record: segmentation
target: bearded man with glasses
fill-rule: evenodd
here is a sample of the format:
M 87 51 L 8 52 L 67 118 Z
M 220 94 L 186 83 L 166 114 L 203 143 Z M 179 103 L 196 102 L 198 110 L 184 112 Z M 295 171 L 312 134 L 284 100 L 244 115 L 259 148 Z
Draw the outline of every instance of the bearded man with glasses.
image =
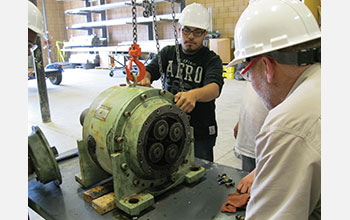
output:
M 161 78 L 161 74 L 159 68 L 158 55 L 161 59 L 161 68 L 164 73 L 164 88 L 175 95 L 175 104 L 190 115 L 190 123 L 194 130 L 194 136 L 195 140 L 194 144 L 196 157 L 210 161 L 213 161 L 213 148 L 215 145 L 218 129 L 215 114 L 215 100 L 220 94 L 224 83 L 222 75 L 222 62 L 219 56 L 202 44 L 208 32 L 209 26 L 209 14 L 207 9 L 202 4 L 194 3 L 185 7 L 179 20 L 181 26 L 179 29 L 181 40 L 181 45 L 179 45 L 180 64 L 178 65 L 175 46 L 165 46 L 146 68 L 146 75 L 144 79 L 137 84 L 144 86 L 150 86 L 153 81 Z

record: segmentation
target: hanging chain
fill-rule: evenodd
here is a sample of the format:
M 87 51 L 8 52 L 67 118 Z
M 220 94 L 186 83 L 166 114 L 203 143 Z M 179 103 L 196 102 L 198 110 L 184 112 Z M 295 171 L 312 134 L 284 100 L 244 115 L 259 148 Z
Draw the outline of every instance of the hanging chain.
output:
M 136 44 L 137 42 L 137 28 L 136 15 L 137 17 L 136 12 L 136 0 L 132 0 L 132 17 L 133 33 L 133 43 Z
M 179 75 L 180 76 L 179 81 L 180 92 L 183 92 L 184 90 L 183 82 L 182 71 L 180 74 L 180 67 L 181 63 L 179 47 L 178 37 L 177 32 L 175 18 L 174 0 L 171 0 L 172 18 L 173 26 L 174 30 L 175 44 L 176 55 L 177 63 L 177 75 Z
M 132 0 L 132 12 L 133 38 L 133 44 L 130 46 L 129 51 L 129 56 L 131 56 L 129 63 L 129 66 L 125 66 L 126 73 L 129 80 L 134 81 L 140 81 L 144 78 L 146 71 L 144 64 L 139 61 L 138 58 L 142 55 L 141 48 L 137 43 L 137 31 L 136 12 L 136 0 Z M 138 71 L 137 79 L 135 80 L 135 77 L 133 77 L 133 73 L 134 74 L 132 62 L 136 64 Z
M 144 17 L 148 17 L 152 15 L 151 6 L 151 2 L 150 4 L 149 0 L 143 0 L 142 5 L 144 9 L 143 14 Z
M 162 89 L 164 90 L 165 89 L 164 74 L 162 66 L 162 62 L 160 54 L 160 47 L 159 40 L 158 29 L 156 20 L 156 16 L 154 0 L 151 0 L 151 4 L 153 17 L 153 21 L 154 33 L 156 42 L 157 54 L 158 60 L 159 72 L 161 76 Z

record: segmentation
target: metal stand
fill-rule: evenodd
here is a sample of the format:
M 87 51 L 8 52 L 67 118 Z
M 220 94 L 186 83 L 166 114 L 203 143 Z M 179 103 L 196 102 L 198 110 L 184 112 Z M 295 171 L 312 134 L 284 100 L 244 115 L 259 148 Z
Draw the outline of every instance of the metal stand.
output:
M 40 103 L 41 112 L 42 120 L 45 124 L 51 122 L 50 111 L 48 99 L 47 89 L 46 82 L 45 73 L 42 54 L 41 42 L 40 38 L 37 38 L 36 43 L 38 47 L 34 52 L 33 60 L 34 68 L 35 74 L 36 72 L 38 90 Z

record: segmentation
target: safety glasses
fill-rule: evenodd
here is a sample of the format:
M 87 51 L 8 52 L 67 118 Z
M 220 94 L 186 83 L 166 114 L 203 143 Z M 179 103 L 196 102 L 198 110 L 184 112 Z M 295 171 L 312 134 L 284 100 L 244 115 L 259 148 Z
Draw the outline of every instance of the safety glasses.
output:
M 240 73 L 245 80 L 250 81 L 249 69 L 251 69 L 251 67 L 263 56 L 258 56 L 260 57 L 250 58 L 246 58 L 246 60 L 247 61 L 243 62 L 244 69 L 242 69 Z
M 195 37 L 200 37 L 206 32 L 205 30 L 197 29 L 192 30 L 188 28 L 184 27 L 186 28 L 182 28 L 182 33 L 187 36 L 189 36 L 192 32 Z

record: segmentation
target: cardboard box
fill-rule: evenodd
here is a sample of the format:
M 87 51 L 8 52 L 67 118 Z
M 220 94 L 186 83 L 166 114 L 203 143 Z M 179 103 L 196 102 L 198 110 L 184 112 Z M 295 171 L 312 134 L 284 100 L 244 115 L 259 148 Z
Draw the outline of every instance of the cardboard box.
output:
M 231 38 L 218 38 L 216 39 L 209 39 L 209 46 L 210 50 L 214 51 L 217 55 L 219 55 L 221 59 L 224 64 L 228 64 L 233 58 L 233 52 L 232 43 L 233 39 Z

